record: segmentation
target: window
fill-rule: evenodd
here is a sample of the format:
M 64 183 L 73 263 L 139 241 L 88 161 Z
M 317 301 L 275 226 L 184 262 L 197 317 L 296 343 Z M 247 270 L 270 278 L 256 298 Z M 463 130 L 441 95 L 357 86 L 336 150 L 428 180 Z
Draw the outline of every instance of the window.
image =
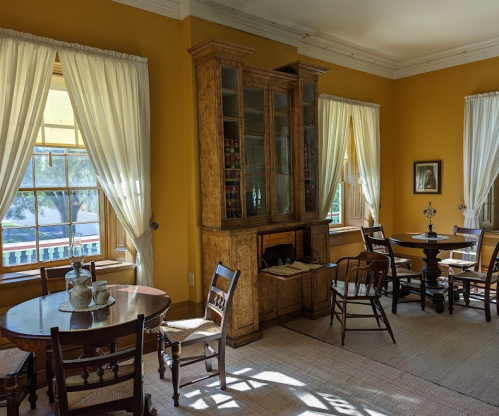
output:
M 103 199 L 102 192 L 98 186 L 95 172 L 81 138 L 62 75 L 54 74 L 36 144 L 19 190 L 1 224 L 2 268 L 5 272 L 13 267 L 27 265 L 23 268 L 31 268 L 38 263 L 58 260 L 67 258 L 71 236 L 75 233 L 81 233 L 86 256 L 101 256 L 101 236 L 103 225 Z
M 357 227 L 364 226 L 369 226 L 370 218 L 370 213 L 369 208 L 363 193 L 357 157 L 353 132 L 353 126 L 351 122 L 350 127 L 350 137 L 343 163 L 344 163 L 341 178 L 331 205 L 327 218 L 332 220 L 330 227 L 334 227 L 353 226 Z
M 331 206 L 326 219 L 331 219 L 331 226 L 340 226 L 344 225 L 344 219 L 343 210 L 344 202 L 343 193 L 344 183 L 340 182 L 337 187 Z
M 481 210 L 478 218 L 479 220 L 480 228 L 483 228 L 487 231 L 499 231 L 499 203 L 498 199 L 499 195 L 499 175 L 494 181 Z

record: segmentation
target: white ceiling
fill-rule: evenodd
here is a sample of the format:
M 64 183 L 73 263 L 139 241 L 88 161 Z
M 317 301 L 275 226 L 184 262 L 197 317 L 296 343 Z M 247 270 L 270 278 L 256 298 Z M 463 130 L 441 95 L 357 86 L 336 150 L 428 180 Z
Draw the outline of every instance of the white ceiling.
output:
M 264 0 L 112 0 L 178 19 L 191 15 L 292 45 L 297 47 L 299 53 L 355 69 L 394 79 L 488 58 L 499 56 L 499 0 Z

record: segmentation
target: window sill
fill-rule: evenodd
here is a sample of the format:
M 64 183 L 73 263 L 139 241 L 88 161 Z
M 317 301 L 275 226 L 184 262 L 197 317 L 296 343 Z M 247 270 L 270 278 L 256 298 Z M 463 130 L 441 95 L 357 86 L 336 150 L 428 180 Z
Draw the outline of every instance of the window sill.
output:
M 30 270 L 19 272 L 0 274 L 0 291 L 1 289 L 2 285 L 23 285 L 40 279 L 39 268 L 34 270 Z M 133 263 L 128 263 L 109 260 L 105 260 L 101 261 L 96 261 L 96 270 L 97 276 L 101 276 L 105 279 L 106 274 L 117 272 L 122 272 L 135 269 L 136 265 Z
M 348 244 L 352 244 L 362 242 L 362 238 L 360 232 L 360 228 L 351 226 L 345 226 L 347 227 L 329 228 L 329 234 L 330 246 L 334 246 Z

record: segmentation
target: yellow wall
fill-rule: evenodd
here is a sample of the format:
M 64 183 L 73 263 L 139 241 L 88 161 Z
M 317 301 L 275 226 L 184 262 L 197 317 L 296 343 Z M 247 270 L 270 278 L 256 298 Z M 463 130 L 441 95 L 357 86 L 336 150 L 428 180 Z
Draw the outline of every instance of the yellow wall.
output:
M 319 79 L 319 92 L 381 104 L 381 220 L 387 233 L 425 230 L 426 221 L 421 212 L 430 199 L 439 212 L 435 218 L 436 230 L 442 232 L 449 231 L 454 223 L 462 224 L 462 216 L 456 205 L 462 202 L 462 127 L 464 96 L 499 89 L 499 58 L 393 81 L 299 55 L 294 47 L 195 18 L 187 18 L 182 22 L 107 0 L 19 0 L 3 3 L 0 18 L 0 27 L 65 41 L 147 57 L 149 61 L 151 112 L 151 140 L 152 156 L 151 179 L 153 219 L 161 225 L 153 236 L 155 286 L 168 292 L 175 303 L 190 300 L 197 302 L 202 301 L 200 223 L 200 177 L 197 123 L 195 72 L 188 48 L 208 38 L 219 38 L 255 48 L 256 52 L 246 58 L 244 63 L 263 68 L 274 68 L 298 60 L 314 63 L 331 69 Z M 417 160 L 442 160 L 443 176 L 442 195 L 429 197 L 412 193 L 413 163 Z M 196 284 L 194 288 L 187 286 L 188 271 L 196 273 Z M 338 253 L 348 254 L 343 247 Z
M 394 232 L 421 232 L 426 231 L 427 220 L 421 212 L 431 202 L 437 213 L 433 220 L 437 232 L 450 233 L 454 224 L 463 226 L 464 217 L 456 206 L 463 203 L 463 125 L 465 96 L 499 90 L 499 59 L 495 58 L 396 80 L 395 84 L 395 106 L 394 129 L 396 136 L 393 162 L 395 166 L 393 216 Z M 442 193 L 438 195 L 413 195 L 413 161 L 433 161 L 442 160 Z
M 155 286 L 168 292 L 176 303 L 189 298 L 187 275 L 189 250 L 188 237 L 188 181 L 187 160 L 192 161 L 192 154 L 184 135 L 184 121 L 183 65 L 182 22 L 107 0 L 50 0 L 46 1 L 30 0 L 20 0 L 13 2 L 2 1 L 0 16 L 0 27 L 68 42 L 73 42 L 98 48 L 112 50 L 148 58 L 149 62 L 151 116 L 151 178 L 153 219 L 160 224 L 159 230 L 153 232 L 154 270 Z

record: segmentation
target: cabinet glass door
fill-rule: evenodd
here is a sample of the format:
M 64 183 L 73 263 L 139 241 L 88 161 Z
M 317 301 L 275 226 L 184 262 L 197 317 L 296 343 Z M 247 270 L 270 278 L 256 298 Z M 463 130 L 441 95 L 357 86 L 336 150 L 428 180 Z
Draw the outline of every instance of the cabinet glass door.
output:
M 290 98 L 288 94 L 274 92 L 273 96 L 274 130 L 274 151 L 275 159 L 274 163 L 275 181 L 276 203 L 276 215 L 291 214 L 293 209 L 292 198 L 291 142 L 290 127 Z
M 244 130 L 245 146 L 244 153 L 245 159 L 246 201 L 246 213 L 247 217 L 265 216 L 267 212 L 266 173 L 265 118 L 265 103 L 264 99 L 265 95 L 263 89 L 248 88 L 244 88 Z
M 224 151 L 225 202 L 226 214 L 226 219 L 242 218 L 241 189 L 241 171 L 239 129 L 238 81 L 238 73 L 237 68 L 222 66 L 222 95 L 223 117 Z
M 303 129 L 304 151 L 304 178 L 305 212 L 311 212 L 316 211 L 316 150 L 315 117 L 315 89 L 314 85 L 308 84 L 303 84 Z

